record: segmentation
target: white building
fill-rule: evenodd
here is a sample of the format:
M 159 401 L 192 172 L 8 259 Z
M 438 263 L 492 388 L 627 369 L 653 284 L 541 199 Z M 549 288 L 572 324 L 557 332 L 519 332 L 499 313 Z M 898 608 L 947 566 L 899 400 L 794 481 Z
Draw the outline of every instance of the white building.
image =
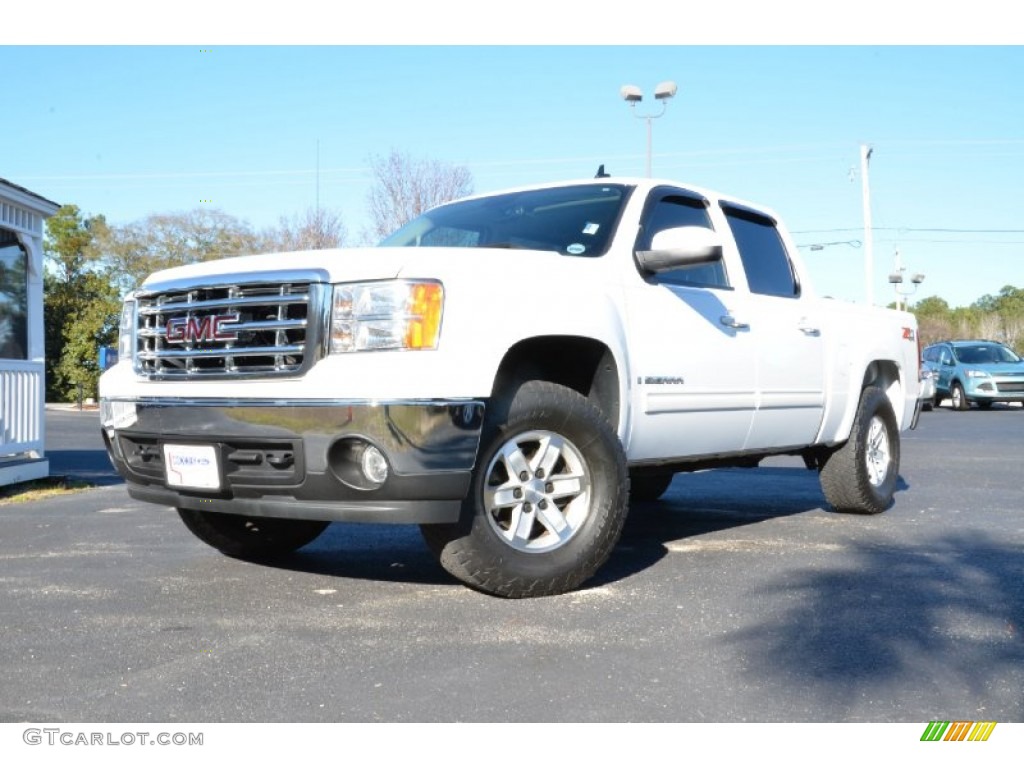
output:
M 44 452 L 45 404 L 45 366 L 43 288 L 43 221 L 59 210 L 59 205 L 12 183 L 0 178 L 0 486 L 49 476 L 49 464 Z

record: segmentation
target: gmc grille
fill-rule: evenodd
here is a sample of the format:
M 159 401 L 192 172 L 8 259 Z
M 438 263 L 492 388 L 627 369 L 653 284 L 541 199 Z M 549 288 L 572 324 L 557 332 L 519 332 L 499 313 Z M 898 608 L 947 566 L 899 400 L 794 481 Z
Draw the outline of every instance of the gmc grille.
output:
M 139 373 L 155 378 L 178 378 L 185 379 L 300 375 L 316 361 L 321 337 L 320 308 L 324 306 L 328 288 L 320 283 L 273 283 L 196 286 L 137 295 L 137 327 L 134 365 Z

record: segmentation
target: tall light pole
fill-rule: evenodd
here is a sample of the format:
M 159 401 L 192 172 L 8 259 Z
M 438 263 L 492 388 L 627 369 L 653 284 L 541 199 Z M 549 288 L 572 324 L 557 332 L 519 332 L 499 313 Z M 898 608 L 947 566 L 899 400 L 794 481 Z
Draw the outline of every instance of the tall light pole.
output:
M 861 145 L 861 167 L 863 214 L 864 224 L 865 274 L 866 301 L 868 305 L 874 304 L 873 295 L 873 250 L 872 225 L 870 203 L 870 192 L 868 170 L 870 158 L 873 150 L 869 145 Z
M 661 109 L 657 113 L 639 114 L 635 111 L 636 104 L 643 100 L 643 94 L 641 89 L 634 85 L 623 85 L 620 89 L 620 95 L 630 106 L 633 111 L 634 117 L 647 120 L 647 141 L 646 174 L 649 179 L 652 175 L 652 121 L 664 114 L 667 108 L 667 100 L 675 96 L 677 92 L 677 84 L 672 81 L 663 81 L 656 86 L 654 95 L 655 99 L 661 103 Z
M 889 276 L 889 281 L 893 286 L 896 296 L 896 308 L 899 310 L 906 309 L 910 304 L 904 300 L 915 292 L 920 284 L 924 281 L 925 277 L 924 273 L 912 273 L 910 281 L 912 285 L 908 288 L 903 288 L 904 280 L 904 275 L 906 268 L 902 265 L 898 248 L 894 254 L 894 270 Z

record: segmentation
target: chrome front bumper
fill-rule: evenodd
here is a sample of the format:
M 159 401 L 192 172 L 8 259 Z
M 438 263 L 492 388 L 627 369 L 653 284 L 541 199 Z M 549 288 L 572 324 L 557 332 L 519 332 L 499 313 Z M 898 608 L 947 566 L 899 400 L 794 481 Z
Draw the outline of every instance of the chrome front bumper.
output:
M 169 506 L 255 516 L 363 522 L 434 523 L 456 522 L 476 459 L 485 408 L 483 401 L 417 401 L 399 402 L 190 400 L 166 398 L 101 399 L 101 427 L 111 462 L 126 481 L 131 497 Z M 169 445 L 213 446 L 219 480 L 217 489 L 194 489 L 168 486 L 164 447 Z M 388 461 L 388 479 L 376 486 L 359 476 L 350 447 L 369 444 L 375 446 Z

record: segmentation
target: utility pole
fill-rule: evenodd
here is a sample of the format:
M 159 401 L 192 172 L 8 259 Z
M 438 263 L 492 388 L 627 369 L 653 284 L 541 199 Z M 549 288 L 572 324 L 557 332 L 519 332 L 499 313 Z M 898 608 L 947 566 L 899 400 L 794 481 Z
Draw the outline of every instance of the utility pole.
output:
M 869 145 L 863 144 L 861 148 L 862 199 L 863 203 L 865 276 L 866 301 L 868 305 L 874 304 L 873 293 L 873 250 L 872 227 L 870 200 L 869 173 L 869 161 L 873 151 Z

